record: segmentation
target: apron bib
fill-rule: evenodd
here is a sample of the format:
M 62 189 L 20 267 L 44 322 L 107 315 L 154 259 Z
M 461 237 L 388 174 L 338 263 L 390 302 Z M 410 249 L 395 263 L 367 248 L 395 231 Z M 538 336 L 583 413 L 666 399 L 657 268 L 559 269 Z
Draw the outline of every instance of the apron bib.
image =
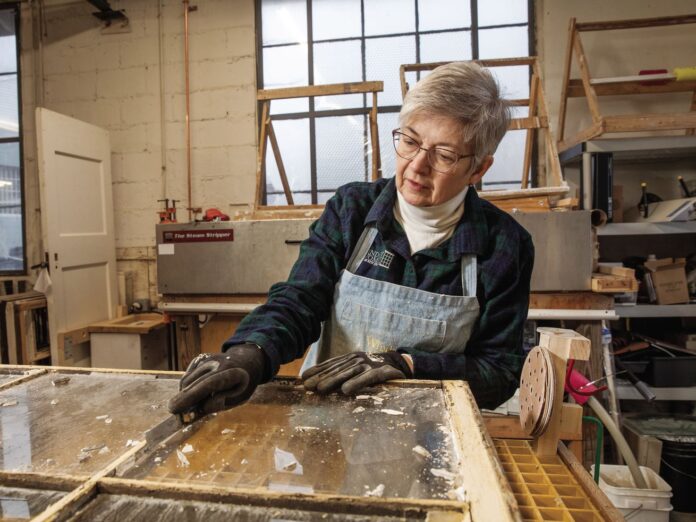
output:
M 365 257 L 377 234 L 376 227 L 369 227 L 364 230 L 346 267 L 341 273 L 336 284 L 330 317 L 324 322 L 319 340 L 312 345 L 302 366 L 301 372 L 325 360 L 354 351 L 383 352 L 405 347 L 433 353 L 463 353 L 479 314 L 479 305 L 476 297 L 477 277 L 476 255 L 464 255 L 461 260 L 463 296 L 444 295 L 359 276 L 354 273 Z

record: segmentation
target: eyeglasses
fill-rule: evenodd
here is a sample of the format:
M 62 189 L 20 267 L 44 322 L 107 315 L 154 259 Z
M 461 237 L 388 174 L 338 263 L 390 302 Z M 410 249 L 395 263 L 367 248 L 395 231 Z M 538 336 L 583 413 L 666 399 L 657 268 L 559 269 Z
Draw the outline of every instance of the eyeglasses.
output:
M 451 150 L 438 147 L 428 149 L 421 147 L 420 143 L 412 137 L 404 133 L 397 129 L 392 131 L 394 147 L 397 154 L 404 159 L 410 160 L 416 157 L 420 150 L 426 151 L 429 164 L 434 171 L 448 175 L 455 167 L 459 160 L 469 157 L 473 157 L 475 154 L 459 155 Z

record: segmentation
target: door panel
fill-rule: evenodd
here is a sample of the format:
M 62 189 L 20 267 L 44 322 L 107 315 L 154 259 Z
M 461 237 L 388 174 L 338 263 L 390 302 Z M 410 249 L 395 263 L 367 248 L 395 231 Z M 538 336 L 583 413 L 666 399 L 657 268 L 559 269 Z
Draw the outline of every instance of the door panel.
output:
M 110 159 L 109 131 L 42 108 L 36 109 L 43 242 L 48 256 L 52 285 L 47 293 L 52 363 L 64 365 L 89 365 L 89 358 L 76 359 L 69 354 L 81 352 L 71 350 L 66 356 L 58 342 L 59 334 L 84 327 L 93 322 L 114 318 L 117 305 L 117 287 Z

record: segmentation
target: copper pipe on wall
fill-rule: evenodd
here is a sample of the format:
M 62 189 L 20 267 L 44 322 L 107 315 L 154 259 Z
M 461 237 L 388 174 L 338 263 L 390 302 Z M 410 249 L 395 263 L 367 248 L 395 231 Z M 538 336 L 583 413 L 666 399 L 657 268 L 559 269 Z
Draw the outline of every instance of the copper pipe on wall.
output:
M 188 222 L 192 222 L 192 183 L 191 160 L 190 101 L 189 68 L 189 12 L 197 9 L 188 5 L 190 0 L 183 0 L 184 8 L 184 32 L 185 54 L 184 64 L 185 66 L 185 86 L 186 108 L 185 122 L 186 130 L 187 169 L 187 186 L 188 196 L 187 200 Z

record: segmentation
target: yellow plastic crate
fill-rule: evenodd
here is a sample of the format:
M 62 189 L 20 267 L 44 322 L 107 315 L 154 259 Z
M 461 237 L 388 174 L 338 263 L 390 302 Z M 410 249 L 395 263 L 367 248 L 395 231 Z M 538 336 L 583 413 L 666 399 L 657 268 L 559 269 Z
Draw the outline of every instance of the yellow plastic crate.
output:
M 527 440 L 495 439 L 494 443 L 506 475 L 520 508 L 523 519 L 530 521 L 597 522 L 602 522 L 603 518 L 586 493 L 558 456 L 537 457 Z

